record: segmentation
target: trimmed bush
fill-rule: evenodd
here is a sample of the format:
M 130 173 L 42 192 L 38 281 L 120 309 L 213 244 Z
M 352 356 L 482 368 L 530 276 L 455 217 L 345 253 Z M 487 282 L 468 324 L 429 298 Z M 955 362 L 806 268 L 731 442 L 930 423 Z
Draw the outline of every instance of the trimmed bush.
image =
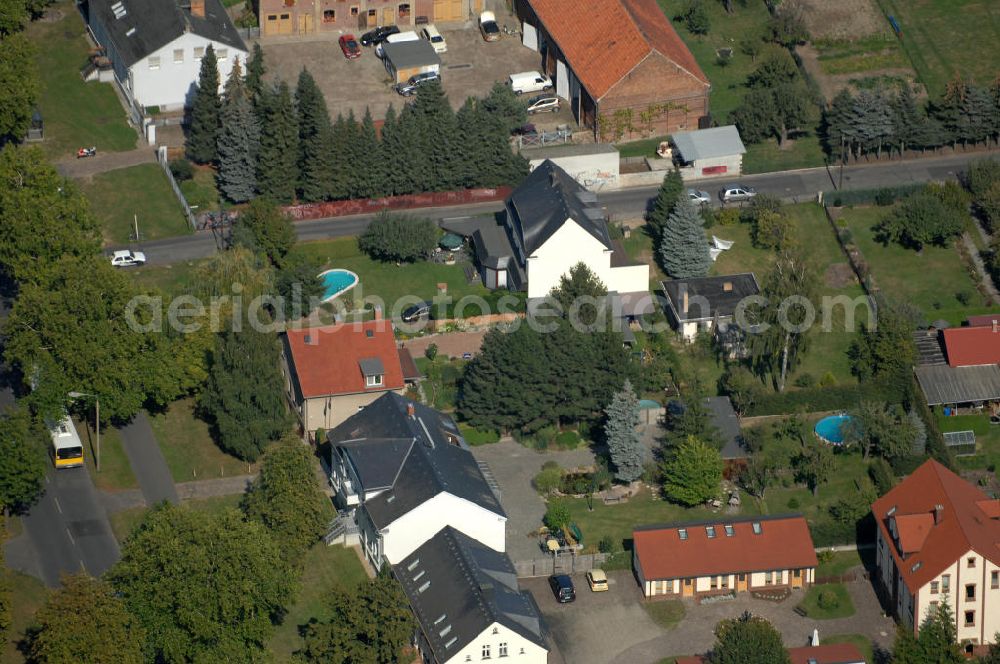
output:
M 175 159 L 169 163 L 169 168 L 171 173 L 178 182 L 192 179 L 194 175 L 194 170 L 192 164 L 186 159 Z
M 835 207 L 857 205 L 868 205 L 872 204 L 885 205 L 890 205 L 924 188 L 925 184 L 909 184 L 895 187 L 886 187 L 874 189 L 856 190 L 847 190 L 832 192 L 826 192 L 824 196 L 832 198 Z
M 836 593 L 830 590 L 822 590 L 819 594 L 817 602 L 820 608 L 826 610 L 830 610 L 838 608 L 840 604 L 840 600 Z
M 747 409 L 747 416 L 776 415 L 798 412 L 812 412 L 854 409 L 861 400 L 896 402 L 903 401 L 902 395 L 889 386 L 875 383 L 858 385 L 835 385 L 793 390 L 783 393 L 772 393 L 759 396 Z

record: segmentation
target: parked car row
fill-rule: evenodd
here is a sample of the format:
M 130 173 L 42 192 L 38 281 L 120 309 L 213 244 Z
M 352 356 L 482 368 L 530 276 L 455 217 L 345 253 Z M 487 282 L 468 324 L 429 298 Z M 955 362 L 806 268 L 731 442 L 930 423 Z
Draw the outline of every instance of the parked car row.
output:
M 575 588 L 571 577 L 566 574 L 553 574 L 548 579 L 550 587 L 558 603 L 569 603 L 575 601 L 576 597 Z M 601 569 L 592 569 L 586 573 L 586 580 L 592 592 L 604 592 L 609 590 L 608 579 L 606 573 Z

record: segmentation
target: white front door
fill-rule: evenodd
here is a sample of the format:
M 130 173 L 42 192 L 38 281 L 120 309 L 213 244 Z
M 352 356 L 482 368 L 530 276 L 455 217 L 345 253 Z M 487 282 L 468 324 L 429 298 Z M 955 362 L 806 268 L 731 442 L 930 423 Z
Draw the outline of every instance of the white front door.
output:
M 536 28 L 525 21 L 522 25 L 522 44 L 526 47 L 538 52 L 538 37 Z

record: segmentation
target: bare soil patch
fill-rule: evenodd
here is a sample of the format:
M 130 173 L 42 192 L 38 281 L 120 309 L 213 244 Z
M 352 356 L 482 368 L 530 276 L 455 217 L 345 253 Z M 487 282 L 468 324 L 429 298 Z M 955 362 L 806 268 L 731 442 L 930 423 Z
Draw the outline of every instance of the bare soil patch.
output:
M 842 289 L 848 286 L 856 283 L 855 274 L 848 263 L 836 263 L 828 266 L 824 275 L 824 281 L 827 287 L 834 289 Z
M 795 48 L 801 60 L 803 68 L 816 82 L 825 98 L 830 101 L 841 89 L 848 88 L 853 92 L 857 92 L 862 86 L 863 82 L 879 80 L 881 88 L 890 87 L 894 83 L 904 80 L 912 87 L 916 86 L 922 90 L 917 84 L 916 74 L 913 69 L 891 68 L 875 69 L 863 72 L 856 72 L 844 74 L 831 75 L 824 72 L 819 62 L 819 53 L 814 45 L 808 43 Z
M 797 0 L 804 11 L 804 16 L 810 35 L 814 38 L 845 39 L 854 39 L 876 33 L 884 29 L 886 20 L 875 6 L 873 0 Z

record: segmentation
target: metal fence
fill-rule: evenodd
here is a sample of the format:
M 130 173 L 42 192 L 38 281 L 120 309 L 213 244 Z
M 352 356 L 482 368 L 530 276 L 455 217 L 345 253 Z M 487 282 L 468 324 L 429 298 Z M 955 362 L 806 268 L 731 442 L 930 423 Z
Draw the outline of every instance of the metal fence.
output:
M 195 218 L 189 205 L 170 169 L 166 146 L 160 146 L 157 150 L 157 160 L 166 175 L 175 195 L 180 203 L 186 218 L 191 226 L 192 230 L 197 230 L 197 226 Z
M 260 29 L 259 25 L 254 27 L 240 27 L 236 28 L 238 32 L 243 39 L 260 38 Z
M 520 560 L 513 560 L 514 567 L 519 578 L 547 576 L 553 574 L 569 574 L 588 571 L 603 564 L 608 558 L 608 554 L 596 553 L 594 554 L 570 554 L 550 556 L 536 559 Z

